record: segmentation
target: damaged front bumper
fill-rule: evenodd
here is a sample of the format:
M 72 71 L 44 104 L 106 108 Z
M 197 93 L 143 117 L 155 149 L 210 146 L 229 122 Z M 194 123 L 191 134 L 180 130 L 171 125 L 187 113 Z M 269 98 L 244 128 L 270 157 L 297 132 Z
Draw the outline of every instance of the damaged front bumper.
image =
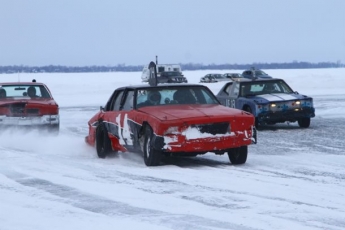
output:
M 258 115 L 257 120 L 258 118 L 259 123 L 273 123 L 291 121 L 289 122 L 294 122 L 300 119 L 305 118 L 310 118 L 315 117 L 315 109 L 313 108 L 299 108 L 301 109 L 288 110 L 271 112 L 273 111 L 265 112 L 264 112 Z

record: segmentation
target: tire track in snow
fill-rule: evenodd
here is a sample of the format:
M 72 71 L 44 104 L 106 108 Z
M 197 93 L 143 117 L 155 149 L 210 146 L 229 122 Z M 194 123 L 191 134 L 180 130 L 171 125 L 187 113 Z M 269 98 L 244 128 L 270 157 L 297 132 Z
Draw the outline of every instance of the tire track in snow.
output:
M 255 228 L 246 227 L 242 225 L 233 224 L 228 222 L 224 222 L 193 215 L 187 215 L 173 214 L 156 210 L 134 207 L 128 204 L 115 201 L 83 192 L 77 189 L 66 186 L 53 183 L 49 181 L 37 178 L 29 177 L 26 175 L 13 172 L 11 173 L 7 173 L 7 177 L 12 179 L 21 185 L 37 189 L 43 191 L 61 198 L 59 201 L 73 206 L 88 211 L 109 216 L 122 216 L 125 218 L 139 217 L 140 219 L 151 223 L 154 222 L 160 225 L 165 225 L 174 229 L 179 229 L 183 226 L 184 229 L 197 229 L 204 230 L 212 228 L 223 229 L 255 230 Z

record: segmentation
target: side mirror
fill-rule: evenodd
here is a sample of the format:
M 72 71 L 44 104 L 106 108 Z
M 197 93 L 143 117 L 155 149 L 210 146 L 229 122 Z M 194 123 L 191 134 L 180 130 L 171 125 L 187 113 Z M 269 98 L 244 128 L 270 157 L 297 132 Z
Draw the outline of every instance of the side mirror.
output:
M 104 112 L 104 107 L 102 106 L 100 106 L 100 111 L 103 112 Z

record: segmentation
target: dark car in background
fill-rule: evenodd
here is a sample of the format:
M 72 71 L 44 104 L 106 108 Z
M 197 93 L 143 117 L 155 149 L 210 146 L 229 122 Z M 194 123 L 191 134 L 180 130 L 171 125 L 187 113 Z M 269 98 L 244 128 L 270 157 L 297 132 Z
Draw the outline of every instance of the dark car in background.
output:
M 188 81 L 186 77 L 184 77 L 184 76 L 181 72 L 177 71 L 164 71 L 166 72 L 161 72 L 159 77 L 157 77 L 158 84 L 159 83 L 188 83 Z
M 222 75 L 223 77 L 224 78 L 230 80 L 238 78 L 242 78 L 243 77 L 241 73 L 226 73 Z
M 225 78 L 224 78 L 222 74 L 214 73 L 210 74 L 207 74 L 203 77 L 200 78 L 200 83 L 211 83 L 225 81 L 229 81 L 229 79 Z
M 269 75 L 263 71 L 259 69 L 251 68 L 253 69 L 243 71 L 242 76 L 244 78 L 252 79 L 255 78 L 271 78 L 273 77 Z

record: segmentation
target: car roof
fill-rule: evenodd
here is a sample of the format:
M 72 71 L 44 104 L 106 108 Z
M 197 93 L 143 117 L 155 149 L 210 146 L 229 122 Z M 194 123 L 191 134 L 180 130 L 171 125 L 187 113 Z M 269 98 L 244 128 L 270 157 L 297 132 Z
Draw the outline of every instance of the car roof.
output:
M 159 88 L 182 87 L 203 87 L 207 88 L 208 87 L 200 84 L 181 83 L 170 83 L 168 84 L 159 84 L 156 86 L 151 86 L 148 84 L 133 85 L 125 86 L 117 88 L 118 89 L 127 89 L 125 88 L 134 89 L 139 89 L 146 88 L 144 89 L 153 88 Z
M 44 83 L 36 82 L 0 82 L 0 85 L 45 85 Z
M 258 82 L 258 81 L 262 82 L 271 81 L 282 80 L 284 79 L 276 78 L 261 78 L 259 77 L 255 79 L 241 78 L 239 78 L 233 79 L 233 82 Z

